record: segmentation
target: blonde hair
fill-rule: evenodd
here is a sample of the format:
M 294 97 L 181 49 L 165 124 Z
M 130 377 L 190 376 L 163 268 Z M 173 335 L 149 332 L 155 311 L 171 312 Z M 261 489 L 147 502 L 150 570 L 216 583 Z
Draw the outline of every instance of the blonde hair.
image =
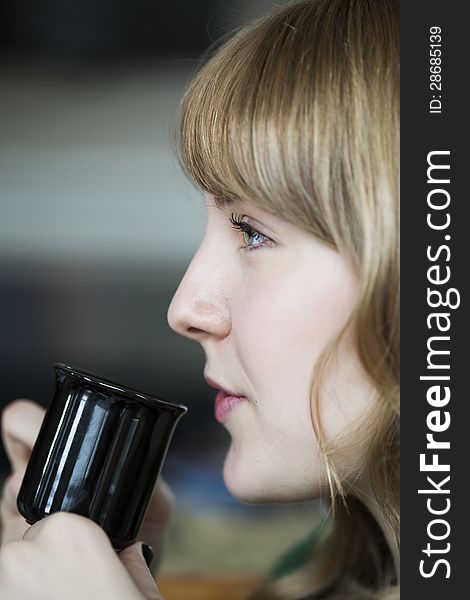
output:
M 368 440 L 365 474 L 385 518 L 398 543 L 399 523 L 399 4 L 397 0 L 306 0 L 288 5 L 238 32 L 209 59 L 193 80 L 183 100 L 180 113 L 178 142 L 183 165 L 197 185 L 223 204 L 239 197 L 280 216 L 329 243 L 345 256 L 357 274 L 361 285 L 358 303 L 345 327 L 325 350 L 312 373 L 312 418 L 329 478 L 335 523 L 318 544 L 311 564 L 258 590 L 252 598 L 269 599 L 332 598 L 336 599 L 397 598 L 398 590 L 393 562 L 378 525 L 362 504 L 344 490 L 321 426 L 319 407 L 321 376 L 334 357 L 346 329 L 352 326 L 359 362 L 377 390 L 374 409 L 364 421 Z M 343 502 L 334 502 L 338 494 Z

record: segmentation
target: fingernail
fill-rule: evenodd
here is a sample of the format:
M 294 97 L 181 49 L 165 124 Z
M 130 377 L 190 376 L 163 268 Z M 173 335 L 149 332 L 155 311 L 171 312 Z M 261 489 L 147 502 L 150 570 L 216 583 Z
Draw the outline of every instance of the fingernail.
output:
M 153 558 L 154 554 L 152 547 L 146 544 L 142 544 L 142 554 L 145 560 L 148 567 L 150 567 L 150 564 Z

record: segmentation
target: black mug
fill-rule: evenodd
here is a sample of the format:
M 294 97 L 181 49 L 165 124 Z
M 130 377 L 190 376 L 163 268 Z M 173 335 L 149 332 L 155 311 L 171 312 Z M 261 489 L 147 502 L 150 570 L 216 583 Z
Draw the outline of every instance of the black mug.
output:
M 102 527 L 116 550 L 121 550 L 135 541 L 168 449 L 177 422 L 187 411 L 186 407 L 161 400 L 62 364 L 54 364 L 56 379 L 55 390 L 29 461 L 17 501 L 18 509 L 30 525 L 55 512 L 64 511 L 86 516 Z

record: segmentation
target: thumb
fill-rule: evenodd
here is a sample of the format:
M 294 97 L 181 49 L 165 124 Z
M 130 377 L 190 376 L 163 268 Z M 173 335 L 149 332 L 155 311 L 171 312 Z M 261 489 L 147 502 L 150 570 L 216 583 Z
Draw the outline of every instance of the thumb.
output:
M 42 424 L 45 412 L 44 408 L 35 402 L 28 400 L 18 399 L 8 404 L 1 413 L 1 433 L 6 453 L 14 471 L 19 470 L 24 470 L 29 460 L 31 452 Z
M 132 545 L 124 549 L 118 554 L 121 561 L 136 585 L 146 600 L 164 600 L 148 567 L 142 551 L 142 542 L 137 542 Z

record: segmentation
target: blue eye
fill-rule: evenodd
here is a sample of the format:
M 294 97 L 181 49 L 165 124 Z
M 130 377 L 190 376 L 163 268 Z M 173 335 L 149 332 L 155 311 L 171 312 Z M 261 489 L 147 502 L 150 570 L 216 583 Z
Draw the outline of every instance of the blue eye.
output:
M 268 241 L 272 241 L 268 237 L 258 231 L 246 222 L 232 213 L 230 218 L 233 228 L 238 231 L 242 232 L 245 245 L 241 248 L 250 251 L 262 246 Z

